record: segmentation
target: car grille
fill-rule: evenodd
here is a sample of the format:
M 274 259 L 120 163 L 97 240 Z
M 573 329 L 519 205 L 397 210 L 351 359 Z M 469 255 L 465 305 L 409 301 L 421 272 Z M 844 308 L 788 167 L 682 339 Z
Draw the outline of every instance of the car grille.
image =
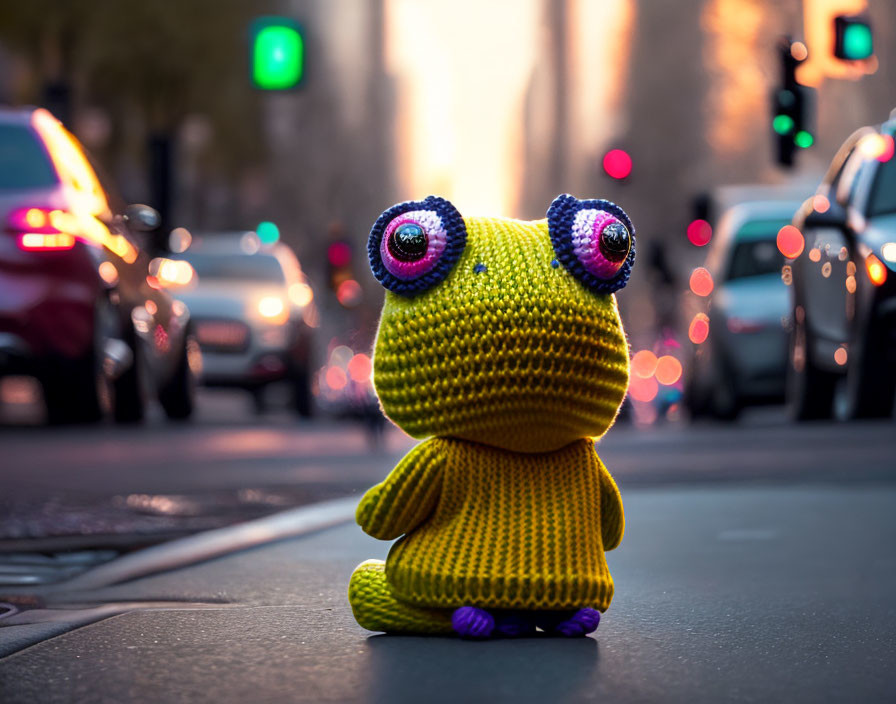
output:
M 242 353 L 248 348 L 250 332 L 248 326 L 242 322 L 229 320 L 204 320 L 196 322 L 197 339 L 203 351 L 225 353 Z

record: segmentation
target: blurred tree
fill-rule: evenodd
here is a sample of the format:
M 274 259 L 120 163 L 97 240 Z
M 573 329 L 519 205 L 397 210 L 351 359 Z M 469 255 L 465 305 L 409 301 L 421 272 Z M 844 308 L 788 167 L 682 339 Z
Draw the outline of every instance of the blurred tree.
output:
M 246 32 L 252 17 L 259 13 L 259 5 L 238 0 L 180 0 L 176 2 L 141 2 L 134 0 L 33 0 L 3 4 L 0 8 L 0 41 L 24 57 L 32 70 L 31 92 L 21 99 L 45 104 L 70 125 L 79 106 L 100 106 L 113 117 L 112 124 L 118 126 L 118 149 L 135 148 L 121 132 L 142 132 L 142 147 L 148 150 L 154 204 L 170 217 L 171 170 L 177 130 L 189 114 L 202 114 L 208 117 L 216 142 L 227 147 L 211 152 L 209 168 L 233 174 L 263 154 L 264 145 L 259 141 L 260 123 L 258 100 L 249 86 L 246 63 Z

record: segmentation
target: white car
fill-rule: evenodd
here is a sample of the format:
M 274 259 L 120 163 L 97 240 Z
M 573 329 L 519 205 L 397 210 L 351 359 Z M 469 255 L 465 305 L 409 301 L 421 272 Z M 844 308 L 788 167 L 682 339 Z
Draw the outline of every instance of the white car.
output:
M 208 386 L 244 388 L 252 393 L 258 412 L 264 410 L 264 390 L 270 383 L 286 380 L 292 385 L 295 410 L 299 415 L 308 416 L 312 413 L 311 377 L 311 353 L 313 328 L 318 325 L 312 290 L 293 251 L 285 244 L 262 245 L 253 232 L 208 234 L 195 237 L 189 250 L 175 257 L 188 261 L 196 272 L 191 284 L 172 293 L 189 307 L 201 349 L 203 362 L 202 383 Z

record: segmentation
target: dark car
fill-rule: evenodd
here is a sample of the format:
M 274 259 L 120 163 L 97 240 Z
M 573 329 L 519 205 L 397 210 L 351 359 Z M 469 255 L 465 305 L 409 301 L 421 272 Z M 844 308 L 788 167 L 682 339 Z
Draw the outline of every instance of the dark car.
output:
M 828 418 L 835 409 L 841 418 L 886 417 L 892 413 L 896 383 L 896 161 L 893 157 L 895 121 L 876 127 L 863 127 L 851 135 L 837 152 L 815 196 L 804 203 L 795 216 L 792 224 L 804 235 L 804 249 L 791 261 L 793 322 L 790 346 L 788 396 L 796 419 Z
M 798 202 L 782 201 L 743 202 L 728 209 L 721 217 L 707 257 L 706 266 L 715 287 L 694 317 L 689 336 L 694 346 L 686 380 L 685 401 L 692 416 L 711 415 L 721 419 L 733 420 L 745 405 L 780 401 L 784 399 L 788 333 L 785 324 L 789 309 L 788 289 L 782 279 L 783 256 L 775 244 L 779 230 L 789 223 Z M 699 325 L 708 325 L 708 330 L 698 330 Z
M 146 206 L 112 209 L 108 188 L 104 188 L 79 143 L 50 113 L 42 109 L 0 110 L 0 254 L 0 375 L 30 375 L 40 381 L 50 422 L 97 421 L 109 410 L 117 421 L 141 420 L 147 401 L 155 395 L 170 418 L 186 418 L 192 411 L 198 348 L 192 340 L 188 309 L 147 280 L 149 257 L 140 247 L 135 234 L 158 225 L 158 213 Z

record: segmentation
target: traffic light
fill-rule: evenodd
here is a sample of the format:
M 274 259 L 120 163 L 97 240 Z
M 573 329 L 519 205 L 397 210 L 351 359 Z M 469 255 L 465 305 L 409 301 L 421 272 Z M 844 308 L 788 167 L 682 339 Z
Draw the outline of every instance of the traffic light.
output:
M 794 154 L 798 148 L 809 148 L 814 142 L 814 136 L 808 120 L 811 113 L 812 91 L 796 82 L 796 69 L 807 58 L 807 51 L 804 44 L 785 38 L 779 46 L 779 52 L 782 72 L 780 85 L 772 93 L 772 119 L 771 123 L 777 164 L 790 168 L 794 162 Z
M 849 61 L 861 61 L 873 57 L 873 36 L 870 23 L 866 15 L 839 15 L 834 18 L 834 56 L 839 59 Z
M 624 180 L 629 176 L 632 170 L 632 160 L 629 154 L 625 151 L 621 149 L 612 149 L 605 154 L 602 165 L 607 175 L 616 180 Z
M 299 25 L 291 19 L 282 17 L 260 17 L 253 22 L 250 29 L 250 62 L 251 78 L 254 86 L 263 90 L 288 90 L 296 87 L 303 80 L 305 57 L 303 33 Z

